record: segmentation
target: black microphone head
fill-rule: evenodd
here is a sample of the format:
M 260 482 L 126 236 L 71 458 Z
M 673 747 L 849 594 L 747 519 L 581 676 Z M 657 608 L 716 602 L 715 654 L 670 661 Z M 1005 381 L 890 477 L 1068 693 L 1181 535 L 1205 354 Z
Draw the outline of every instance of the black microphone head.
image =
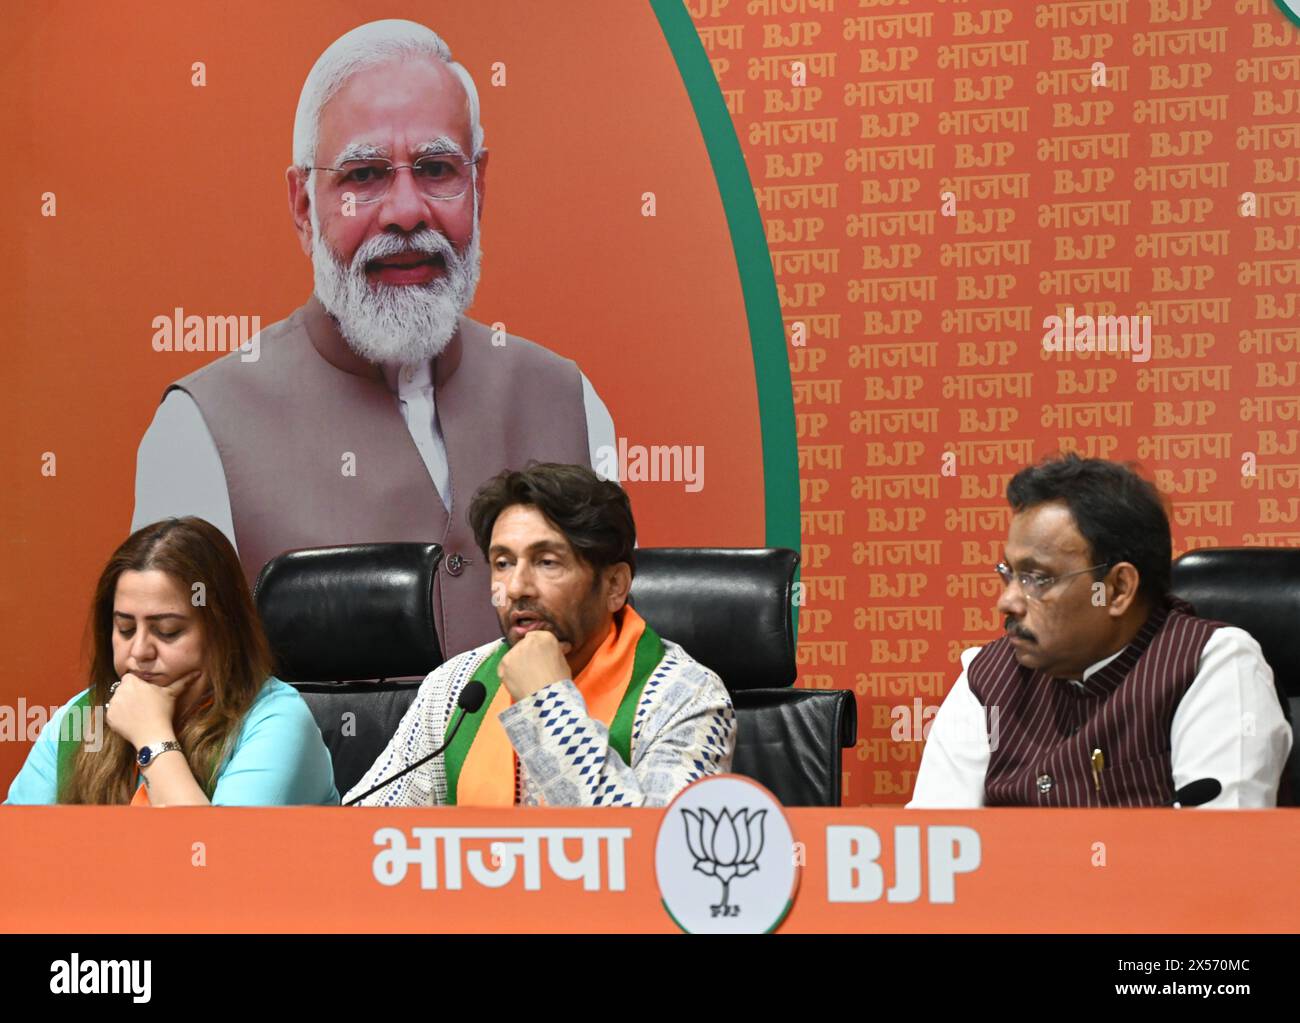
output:
M 486 688 L 479 680 L 472 680 L 461 689 L 457 705 L 468 714 L 476 713 L 482 705 L 486 697 Z
M 1202 805 L 1216 798 L 1222 791 L 1221 783 L 1217 779 L 1211 778 L 1202 778 L 1191 782 L 1176 791 L 1173 801 L 1183 807 L 1193 807 Z

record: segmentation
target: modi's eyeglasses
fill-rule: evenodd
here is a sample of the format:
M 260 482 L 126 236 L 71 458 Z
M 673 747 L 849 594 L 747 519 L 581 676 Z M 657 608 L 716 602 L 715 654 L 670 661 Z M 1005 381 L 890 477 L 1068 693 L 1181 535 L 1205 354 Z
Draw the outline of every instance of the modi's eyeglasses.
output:
M 1098 564 L 1087 568 L 1055 576 L 1045 576 L 1038 573 L 1026 572 L 1016 572 L 1004 563 L 999 562 L 994 569 L 1002 580 L 1004 587 L 1009 586 L 1013 580 L 1019 584 L 1026 597 L 1039 600 L 1045 592 L 1059 582 L 1072 577 L 1104 567 L 1108 567 L 1109 563 Z
M 472 182 L 475 160 L 464 160 L 457 156 L 440 154 L 422 157 L 407 165 L 395 165 L 385 159 L 361 159 L 349 160 L 336 167 L 311 167 L 312 170 L 334 172 L 337 176 L 335 183 L 339 190 L 352 193 L 357 203 L 366 204 L 380 201 L 388 194 L 399 170 L 410 169 L 417 187 L 428 198 L 442 200 L 454 200 L 465 194 Z

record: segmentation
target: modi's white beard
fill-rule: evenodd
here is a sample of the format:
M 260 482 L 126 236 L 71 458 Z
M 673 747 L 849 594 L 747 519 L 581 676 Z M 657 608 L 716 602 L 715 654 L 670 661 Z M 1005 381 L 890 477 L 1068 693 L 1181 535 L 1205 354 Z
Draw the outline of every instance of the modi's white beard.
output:
M 360 245 L 349 267 L 344 267 L 323 239 L 314 201 L 309 209 L 313 233 L 312 254 L 315 293 L 325 308 L 338 320 L 344 339 L 355 353 L 371 362 L 407 364 L 427 361 L 441 354 L 456 329 L 458 316 L 471 305 L 478 281 L 481 261 L 476 194 L 472 236 L 463 257 L 446 237 L 427 227 L 406 236 L 383 232 Z M 366 263 L 412 251 L 443 258 L 446 274 L 425 285 L 370 285 L 365 273 Z

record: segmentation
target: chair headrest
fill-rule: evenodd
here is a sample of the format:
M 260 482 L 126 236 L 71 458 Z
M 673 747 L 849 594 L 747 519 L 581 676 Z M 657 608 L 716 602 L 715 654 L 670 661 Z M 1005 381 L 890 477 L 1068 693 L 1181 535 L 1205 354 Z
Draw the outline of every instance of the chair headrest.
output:
M 797 677 L 795 638 L 792 619 L 793 577 L 801 556 L 786 548 L 638 548 L 630 600 L 638 612 L 661 636 L 682 646 L 691 656 L 716 672 L 730 690 L 790 686 Z
M 1273 669 L 1280 688 L 1290 696 L 1300 695 L 1300 548 L 1241 547 L 1237 548 L 1208 548 L 1190 551 L 1175 560 L 1172 567 L 1172 589 L 1175 595 L 1192 604 L 1198 615 L 1244 628 L 1260 643 L 1265 659 Z
M 407 542 L 362 544 L 288 551 L 265 564 L 254 586 L 254 599 L 276 659 L 277 676 L 292 683 L 423 676 L 443 662 L 436 630 L 432 599 L 433 584 L 443 551 L 439 544 Z

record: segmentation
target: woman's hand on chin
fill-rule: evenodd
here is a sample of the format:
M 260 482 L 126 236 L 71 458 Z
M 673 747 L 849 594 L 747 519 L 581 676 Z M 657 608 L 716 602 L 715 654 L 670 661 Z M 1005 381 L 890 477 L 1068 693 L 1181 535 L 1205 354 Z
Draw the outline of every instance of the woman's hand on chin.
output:
M 174 739 L 174 721 L 176 704 L 186 690 L 200 679 L 201 670 L 194 670 L 166 686 L 159 686 L 145 681 L 130 673 L 123 676 L 107 704 L 105 720 L 110 728 L 137 749 L 143 744 Z

